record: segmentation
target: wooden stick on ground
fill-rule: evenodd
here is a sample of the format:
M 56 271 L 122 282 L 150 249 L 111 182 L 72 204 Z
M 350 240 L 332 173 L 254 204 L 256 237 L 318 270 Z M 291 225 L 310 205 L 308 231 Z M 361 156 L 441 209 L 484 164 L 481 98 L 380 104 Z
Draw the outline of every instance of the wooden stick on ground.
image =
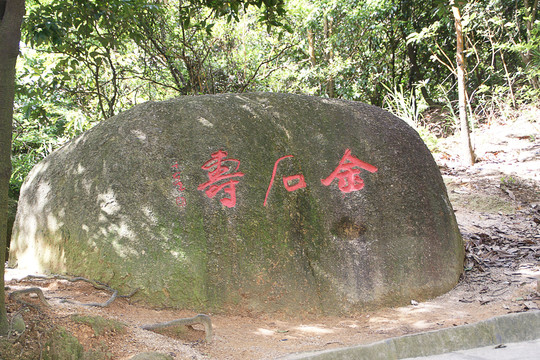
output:
M 184 325 L 203 324 L 205 328 L 206 338 L 205 338 L 207 343 L 211 343 L 213 334 L 211 320 L 209 316 L 204 314 L 199 314 L 194 317 L 174 320 L 168 322 L 156 323 L 158 324 L 143 325 L 141 328 L 145 330 L 156 330 L 174 326 Z

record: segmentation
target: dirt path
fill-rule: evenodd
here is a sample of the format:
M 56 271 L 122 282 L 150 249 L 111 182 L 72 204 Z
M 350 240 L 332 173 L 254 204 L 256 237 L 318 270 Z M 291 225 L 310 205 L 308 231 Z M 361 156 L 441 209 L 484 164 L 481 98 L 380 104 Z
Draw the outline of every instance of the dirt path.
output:
M 540 122 L 540 110 L 533 110 L 520 118 L 507 124 L 495 124 L 475 134 L 477 152 L 481 162 L 469 169 L 461 168 L 456 161 L 456 154 L 449 150 L 435 154 L 445 180 L 467 248 L 466 270 L 462 280 L 454 290 L 433 300 L 401 307 L 369 312 L 349 318 L 323 317 L 291 320 L 278 315 L 258 316 L 243 313 L 236 316 L 211 315 L 214 329 L 214 341 L 208 345 L 204 341 L 204 328 L 198 325 L 180 332 L 156 333 L 140 329 L 141 325 L 196 315 L 187 311 L 149 309 L 119 298 L 106 308 L 89 307 L 63 302 L 67 300 L 82 302 L 104 302 L 111 296 L 110 292 L 94 289 L 90 283 L 50 279 L 16 280 L 25 276 L 12 269 L 7 269 L 8 291 L 34 286 L 41 287 L 52 308 L 21 310 L 21 305 L 11 300 L 7 301 L 10 315 L 21 312 L 27 324 L 27 329 L 17 342 L 22 358 L 33 350 L 37 351 L 44 345 L 39 341 L 53 324 L 60 324 L 70 330 L 87 349 L 92 349 L 103 358 L 126 359 L 143 351 L 157 351 L 171 355 L 175 359 L 273 359 L 294 352 L 327 349 L 371 342 L 391 337 L 470 323 L 507 313 L 537 309 L 540 303 L 538 280 L 540 273 Z M 88 324 L 77 320 L 74 314 L 94 315 L 118 321 L 126 325 L 123 331 L 110 326 L 98 333 Z M 457 149 L 452 138 L 441 145 L 444 149 Z

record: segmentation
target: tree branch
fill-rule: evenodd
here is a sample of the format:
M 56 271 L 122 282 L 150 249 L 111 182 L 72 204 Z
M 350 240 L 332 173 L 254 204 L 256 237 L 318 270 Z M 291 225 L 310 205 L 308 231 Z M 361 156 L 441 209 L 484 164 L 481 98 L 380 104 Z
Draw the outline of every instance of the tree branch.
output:
M 239 92 L 244 92 L 247 87 L 254 80 L 262 66 L 271 62 L 279 58 L 285 51 L 289 49 L 294 45 L 290 44 L 289 44 L 283 48 L 280 52 L 273 57 L 264 61 L 260 63 L 255 71 L 247 82 L 242 85 Z
M 211 343 L 213 334 L 211 320 L 209 316 L 204 314 L 198 314 L 197 316 L 190 318 L 186 318 L 174 320 L 168 322 L 164 322 L 155 324 L 143 325 L 141 328 L 145 330 L 158 330 L 163 329 L 169 327 L 178 326 L 182 326 L 197 324 L 203 324 L 205 328 L 206 338 L 205 338 L 207 343 Z

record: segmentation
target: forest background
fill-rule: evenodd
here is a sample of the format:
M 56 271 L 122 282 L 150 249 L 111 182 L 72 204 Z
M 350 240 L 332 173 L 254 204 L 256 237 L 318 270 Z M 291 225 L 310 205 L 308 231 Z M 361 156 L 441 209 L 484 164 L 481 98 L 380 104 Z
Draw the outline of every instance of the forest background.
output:
M 10 196 L 15 201 L 27 173 L 40 160 L 67 141 L 105 119 L 142 102 L 186 95 L 251 92 L 255 91 L 297 93 L 359 101 L 383 107 L 405 120 L 419 131 L 432 151 L 436 151 L 437 137 L 448 135 L 459 129 L 456 57 L 456 29 L 451 3 L 443 0 L 270 0 L 263 1 L 161 0 L 73 0 L 67 1 L 27 0 L 20 54 L 17 67 Z M 540 91 L 540 23 L 537 19 L 538 0 L 478 0 L 460 3 L 465 62 L 467 110 L 471 128 L 513 108 L 536 102 Z

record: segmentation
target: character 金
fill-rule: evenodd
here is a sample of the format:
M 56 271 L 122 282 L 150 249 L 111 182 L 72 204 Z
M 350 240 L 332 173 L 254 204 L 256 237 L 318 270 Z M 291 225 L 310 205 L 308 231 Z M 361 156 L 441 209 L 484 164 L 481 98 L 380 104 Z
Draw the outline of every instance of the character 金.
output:
M 304 176 L 302 174 L 294 175 L 282 178 L 285 189 L 290 192 L 302 188 L 306 187 Z M 267 190 L 263 206 L 266 206 L 268 197 L 276 175 L 277 167 L 280 161 L 286 158 L 293 158 L 293 155 L 287 155 L 280 158 L 275 162 L 272 175 L 269 186 Z
M 336 169 L 325 179 L 321 179 L 321 183 L 326 186 L 328 186 L 332 183 L 334 179 L 338 178 L 338 188 L 344 193 L 361 190 L 364 186 L 364 181 L 360 176 L 361 171 L 364 170 L 374 173 L 378 171 L 377 167 L 362 161 L 352 155 L 350 149 L 346 149 L 345 153 Z
M 230 208 L 236 206 L 236 186 L 240 181 L 232 178 L 245 176 L 242 172 L 237 172 L 240 165 L 240 161 L 236 159 L 227 159 L 228 154 L 226 151 L 220 150 L 211 155 L 211 159 L 206 162 L 201 168 L 204 170 L 208 171 L 209 181 L 199 185 L 197 189 L 200 190 L 205 190 L 206 195 L 210 198 L 213 198 L 219 191 L 223 190 L 229 197 L 220 200 L 223 205 Z M 233 167 L 224 166 L 225 161 L 234 163 Z M 223 180 L 228 180 L 224 182 L 222 182 Z M 216 183 L 221 182 L 220 184 Z

